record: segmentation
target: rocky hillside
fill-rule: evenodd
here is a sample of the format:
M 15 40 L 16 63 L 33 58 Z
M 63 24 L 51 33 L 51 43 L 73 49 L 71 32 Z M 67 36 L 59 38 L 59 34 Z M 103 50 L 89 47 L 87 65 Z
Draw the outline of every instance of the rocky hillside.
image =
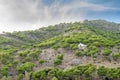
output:
M 82 23 L 78 22 L 72 23 L 62 23 L 54 26 L 50 26 L 38 29 L 39 30 L 31 31 L 18 32 L 8 33 L 6 32 L 0 35 L 0 79 L 3 80 L 120 80 L 120 39 L 120 32 L 119 28 L 120 28 L 119 24 L 109 22 L 101 20 L 88 21 L 86 20 Z

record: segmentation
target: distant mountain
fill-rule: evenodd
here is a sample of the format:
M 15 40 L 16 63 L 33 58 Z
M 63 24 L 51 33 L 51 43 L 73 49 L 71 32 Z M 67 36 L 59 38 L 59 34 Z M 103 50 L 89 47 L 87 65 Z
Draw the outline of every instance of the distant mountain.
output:
M 102 29 L 107 30 L 113 31 L 120 32 L 120 24 L 115 23 L 113 22 L 109 22 L 105 20 L 90 20 L 92 21 L 85 20 L 84 23 L 88 24 L 86 25 L 97 27 Z
M 11 46 L 19 46 L 19 47 L 23 45 L 32 45 L 33 44 L 42 42 L 42 41 L 53 37 L 64 33 L 66 29 L 67 29 L 66 24 L 62 23 L 64 24 L 59 24 L 54 26 L 50 25 L 52 26 L 45 27 L 32 31 L 22 31 L 10 33 L 9 32 L 5 32 L 2 34 L 0 34 L 0 41 L 1 45 L 5 45 L 8 46 L 6 45 Z
M 62 24 L 58 24 L 54 26 L 50 25 L 52 26 L 45 27 L 32 31 L 22 31 L 10 33 L 9 32 L 5 32 L 5 33 L 0 35 L 0 41 L 1 45 L 3 43 L 4 46 L 5 44 L 6 43 L 10 43 L 6 45 L 20 46 L 21 44 L 24 45 L 24 44 L 27 45 L 33 45 L 31 44 L 42 42 L 42 41 L 53 37 L 56 36 L 60 35 L 65 33 L 65 31 L 69 30 L 70 27 L 75 25 L 76 24 L 68 23 L 60 23 Z M 90 21 L 86 20 L 82 23 L 77 22 L 78 25 L 83 25 L 83 24 L 88 26 L 95 27 L 105 30 L 113 31 L 117 33 L 120 33 L 120 24 L 115 23 L 106 21 L 104 20 L 94 20 Z M 3 41 L 2 41 L 3 39 L 7 39 Z M 17 44 L 15 43 L 16 41 L 17 43 Z

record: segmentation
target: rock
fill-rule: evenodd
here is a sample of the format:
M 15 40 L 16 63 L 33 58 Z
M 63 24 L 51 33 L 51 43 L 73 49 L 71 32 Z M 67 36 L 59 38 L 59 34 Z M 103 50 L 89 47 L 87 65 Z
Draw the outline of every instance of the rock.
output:
M 86 47 L 87 46 L 81 43 L 78 45 L 78 47 L 80 50 L 84 50 Z
M 77 59 L 73 59 L 71 62 L 72 67 L 73 66 L 81 64 L 81 61 Z

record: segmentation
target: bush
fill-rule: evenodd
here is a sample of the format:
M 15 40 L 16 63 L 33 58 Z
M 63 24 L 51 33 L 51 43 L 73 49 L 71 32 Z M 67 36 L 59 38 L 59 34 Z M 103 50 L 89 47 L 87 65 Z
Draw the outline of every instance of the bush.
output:
M 14 60 L 13 63 L 15 65 L 16 65 L 20 62 L 18 60 Z
M 19 66 L 17 66 L 16 70 L 17 68 L 18 73 L 23 73 L 24 75 L 25 71 L 29 72 L 32 71 L 32 70 L 35 65 L 34 64 L 30 62 L 27 62 Z
M 56 50 L 61 47 L 57 44 L 58 45 L 54 45 L 53 48 L 54 49 Z
M 85 54 L 86 56 L 90 56 L 95 54 L 100 51 L 99 50 L 98 48 L 94 48 L 94 49 L 85 50 Z
M 41 64 L 42 64 L 46 61 L 44 60 L 40 60 L 38 61 L 40 65 Z
M 10 76 L 6 77 L 8 76 L 3 76 L 0 80 L 12 80 L 12 77 Z
M 32 61 L 32 58 L 30 57 L 25 57 L 22 62 L 28 62 Z
M 115 44 L 111 41 L 106 41 L 106 43 L 104 43 L 104 46 L 107 47 L 113 47 L 114 45 Z
M 22 80 L 24 75 L 23 74 L 19 74 L 17 77 L 17 80 Z
M 120 53 L 116 53 L 112 55 L 114 59 L 119 59 L 120 57 Z
M 76 44 L 71 44 L 70 46 L 70 50 L 71 49 L 73 50 L 78 49 L 78 45 Z
M 106 68 L 102 66 L 103 67 L 100 67 L 97 71 L 98 75 L 101 76 L 105 76 L 107 73 L 107 69 Z
M 57 59 L 63 60 L 63 54 L 58 54 L 57 57 Z
M 54 65 L 56 66 L 61 64 L 63 59 L 63 54 L 58 54 L 54 61 Z
M 103 54 L 103 55 L 108 56 L 112 53 L 112 50 L 108 48 L 105 48 Z
M 30 53 L 30 50 L 26 50 L 24 51 L 18 54 L 20 55 L 18 56 L 25 57 Z
M 59 80 L 55 77 L 53 77 L 52 80 Z
M 39 56 L 39 54 L 43 51 L 39 50 L 41 51 L 34 51 L 29 54 L 30 57 L 35 58 L 37 59 Z
M 62 62 L 63 61 L 59 59 L 55 59 L 54 62 L 55 67 L 56 65 L 60 65 Z
M 120 46 L 116 47 L 119 49 L 120 49 Z
M 63 48 L 67 48 L 71 45 L 68 43 L 62 42 L 61 45 Z
M 78 49 L 75 53 L 76 56 L 83 56 L 83 53 L 79 50 Z
M 93 42 L 93 45 L 99 47 L 101 46 L 101 43 L 99 42 Z
M 58 40 L 54 40 L 50 39 L 52 40 L 47 40 L 37 45 L 40 47 L 44 47 L 47 48 L 53 46 L 57 41 Z
M 0 70 L 0 74 L 1 72 L 2 76 L 7 76 L 8 74 L 9 67 L 7 66 L 2 67 Z

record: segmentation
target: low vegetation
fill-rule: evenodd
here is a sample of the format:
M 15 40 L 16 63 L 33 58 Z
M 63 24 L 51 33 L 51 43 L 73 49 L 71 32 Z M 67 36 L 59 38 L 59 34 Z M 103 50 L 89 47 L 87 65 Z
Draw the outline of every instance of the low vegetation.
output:
M 82 23 L 78 22 L 72 23 L 62 23 L 57 25 L 45 27 L 39 29 L 34 31 L 29 31 L 17 32 L 0 34 L 0 80 L 120 80 L 120 69 L 119 65 L 120 59 L 120 37 L 119 24 L 112 23 L 105 21 L 99 20 L 91 21 L 87 21 L 87 20 Z M 77 45 L 81 43 L 87 46 L 86 47 L 85 49 L 80 49 Z M 72 65 L 71 66 L 72 62 L 76 64 L 78 65 Z M 115 27 L 113 30 L 113 25 L 115 25 Z M 113 65 L 109 66 L 108 63 Z M 88 63 L 83 63 L 86 61 Z

